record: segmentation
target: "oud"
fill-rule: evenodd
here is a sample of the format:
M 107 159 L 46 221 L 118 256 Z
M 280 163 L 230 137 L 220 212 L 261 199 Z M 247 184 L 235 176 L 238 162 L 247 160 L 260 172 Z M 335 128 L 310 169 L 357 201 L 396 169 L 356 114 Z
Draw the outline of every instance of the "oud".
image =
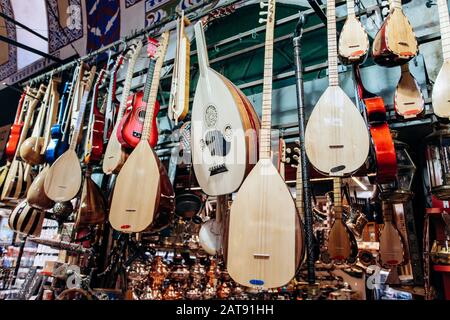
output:
M 355 4 L 354 0 L 347 0 L 347 18 L 340 34 L 339 43 L 339 57 L 344 64 L 362 64 L 366 58 L 369 51 L 369 41 L 367 33 L 361 23 L 357 18 L 355 14 Z
M 191 139 L 193 166 L 196 178 L 203 191 L 209 195 L 222 195 L 231 193 L 237 190 L 253 165 L 255 159 L 251 149 L 256 146 L 256 135 L 248 135 L 249 132 L 258 134 L 259 126 L 259 120 L 251 104 L 244 94 L 227 79 L 212 69 L 209 64 L 204 32 L 202 23 L 198 22 L 195 26 L 195 32 L 200 74 L 195 93 L 192 110 Z
M 262 120 L 260 138 L 259 160 L 242 184 L 231 207 L 229 218 L 227 246 L 227 268 L 231 277 L 240 284 L 245 286 L 265 289 L 278 287 L 286 284 L 293 278 L 301 259 L 302 243 L 297 238 L 300 226 L 300 218 L 289 190 L 271 159 L 271 119 L 272 97 L 273 53 L 273 43 L 275 19 L 275 1 L 271 0 L 267 3 L 261 2 L 261 7 L 267 7 L 267 18 L 259 20 L 267 21 L 266 30 L 264 65 L 262 113 Z
M 136 45 L 132 47 L 130 53 L 132 56 L 128 65 L 127 73 L 122 93 L 121 102 L 118 112 L 116 122 L 112 130 L 104 155 L 102 168 L 104 173 L 107 174 L 118 173 L 125 162 L 128 155 L 123 149 L 117 137 L 117 132 L 119 129 L 120 122 L 125 111 L 126 106 L 131 87 L 131 83 L 133 78 L 133 74 L 134 68 L 142 48 L 142 41 L 139 41 Z M 109 94 L 113 94 L 111 91 Z
M 78 193 L 81 186 L 81 166 L 76 152 L 76 148 L 79 143 L 80 135 L 84 118 L 84 114 L 90 89 L 95 75 L 96 67 L 93 66 L 78 87 L 75 96 L 74 106 L 78 105 L 78 102 L 81 96 L 81 101 L 78 113 L 77 121 L 73 131 L 70 144 L 69 149 L 56 160 L 49 169 L 44 182 L 44 190 L 47 197 L 56 202 L 62 202 L 72 200 Z M 84 74 L 84 70 L 80 70 L 80 74 Z
M 157 59 L 153 76 L 141 139 L 139 143 L 130 155 L 118 175 L 112 199 L 109 218 L 112 227 L 117 230 L 128 233 L 135 232 L 141 232 L 145 230 L 156 230 L 168 224 L 174 211 L 174 193 L 165 169 L 158 157 L 152 149 L 148 141 L 152 127 L 152 121 L 154 113 L 154 106 L 157 96 L 160 74 L 169 39 L 169 34 L 167 30 L 162 36 L 158 53 L 155 58 Z
M 349 175 L 362 166 L 366 160 L 369 150 L 369 137 L 366 125 L 356 106 L 339 86 L 336 34 L 335 0 L 328 0 L 327 4 L 328 42 L 329 86 L 318 101 L 311 114 L 305 132 L 305 146 L 307 155 L 311 163 L 316 169 L 325 174 L 335 176 Z
M 376 63 L 382 66 L 391 67 L 401 65 L 407 62 L 416 56 L 418 52 L 418 44 L 412 27 L 408 19 L 402 9 L 401 0 L 389 0 L 390 6 L 390 13 L 375 37 L 372 48 L 372 54 Z
M 450 118 L 450 26 L 448 9 L 446 0 L 437 0 L 439 12 L 440 29 L 441 35 L 442 46 L 443 64 L 439 72 L 433 87 L 432 96 L 432 103 L 434 112 L 438 117 L 445 118 Z

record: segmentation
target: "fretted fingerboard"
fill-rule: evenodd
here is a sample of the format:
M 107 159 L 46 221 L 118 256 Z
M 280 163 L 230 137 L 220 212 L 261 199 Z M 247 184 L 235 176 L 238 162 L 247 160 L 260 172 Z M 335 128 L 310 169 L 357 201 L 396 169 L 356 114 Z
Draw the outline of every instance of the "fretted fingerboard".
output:
M 328 49 L 328 60 L 329 82 L 329 86 L 338 86 L 339 82 L 338 77 L 338 55 L 337 48 L 336 25 L 336 17 L 335 0 L 328 0 L 327 5 L 327 27 Z
M 437 0 L 438 6 L 440 26 L 441 38 L 442 43 L 443 57 L 444 61 L 448 61 L 450 58 L 450 29 L 449 14 L 447 4 L 447 0 Z
M 350 16 L 354 16 L 355 14 L 355 4 L 354 0 L 348 0 L 347 3 L 347 15 Z
M 275 14 L 275 4 L 269 4 L 268 11 L 266 29 L 265 51 L 264 62 L 263 90 L 262 97 L 262 112 L 260 138 L 260 149 L 259 153 L 260 159 L 270 159 L 271 155 L 271 123 L 272 101 L 272 89 L 273 67 L 273 42 L 274 36 Z
M 391 10 L 395 8 L 400 9 L 402 8 L 401 0 L 391 0 L 389 1 Z
M 341 190 L 341 178 L 333 178 L 333 187 L 334 205 L 335 219 L 342 219 L 342 209 Z

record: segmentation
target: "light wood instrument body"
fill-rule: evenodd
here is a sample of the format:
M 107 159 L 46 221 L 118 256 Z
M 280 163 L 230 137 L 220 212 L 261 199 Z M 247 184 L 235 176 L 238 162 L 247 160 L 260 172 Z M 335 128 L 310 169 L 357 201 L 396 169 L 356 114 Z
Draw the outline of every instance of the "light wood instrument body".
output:
M 400 233 L 396 227 L 393 223 L 392 218 L 392 205 L 385 202 L 383 202 L 382 207 L 383 207 L 384 227 L 381 232 L 380 237 L 380 259 L 383 265 L 392 266 L 402 265 L 404 258 L 404 253 L 403 242 Z
M 223 248 L 224 226 L 223 219 L 226 215 L 228 210 L 228 199 L 227 194 L 223 196 L 218 196 L 216 202 L 216 216 L 202 224 L 199 233 L 199 243 L 204 250 L 210 255 L 215 255 L 220 254 Z
M 299 225 L 299 217 L 294 202 L 286 185 L 275 167 L 269 159 L 261 159 L 250 173 L 242 185 L 232 205 L 230 215 L 227 254 L 227 268 L 233 280 L 243 285 L 267 288 L 279 287 L 289 282 L 293 277 L 301 259 L 302 251 L 300 238 L 301 232 Z
M 37 176 L 33 181 L 33 182 L 28 190 L 27 195 L 27 201 L 30 206 L 36 209 L 43 210 L 47 210 L 53 207 L 55 202 L 46 196 L 44 189 L 44 185 L 45 179 L 48 173 L 49 167 L 50 166 L 46 165 Z
M 152 121 L 154 113 L 154 105 L 156 100 L 161 70 L 168 44 L 169 31 L 166 31 L 162 36 L 160 47 L 153 77 L 141 140 L 128 158 L 118 175 L 111 204 L 109 219 L 113 228 L 126 233 L 147 231 L 155 231 L 167 226 L 171 219 L 174 211 L 174 193 L 165 169 L 150 146 L 148 140 L 152 127 Z
M 327 89 L 321 97 L 315 107 L 310 117 L 306 128 L 305 137 L 305 146 L 308 157 L 313 166 L 320 171 L 326 174 L 333 175 L 345 175 L 353 173 L 363 165 L 367 157 L 369 150 L 369 138 L 366 125 L 358 110 L 350 99 L 339 86 L 332 86 Z
M 396 88 L 394 99 L 394 105 L 396 113 L 406 119 L 417 117 L 419 115 L 424 111 L 425 102 L 422 93 L 418 84 L 416 80 L 409 70 L 408 63 L 401 66 L 402 71 L 400 80 Z
M 202 25 L 200 21 L 195 27 L 200 69 L 200 76 L 198 81 L 192 109 L 191 144 L 194 170 L 198 182 L 204 192 L 210 195 L 221 195 L 230 193 L 237 190 L 248 172 L 256 161 L 256 144 L 259 121 L 250 103 L 243 93 L 224 77 L 209 67 L 207 52 Z
M 347 0 L 347 18 L 341 31 L 339 41 L 339 55 L 343 63 L 348 64 L 356 63 L 357 64 L 363 63 L 367 56 L 369 51 L 369 41 L 367 33 L 361 23 L 357 18 L 355 14 L 355 5 L 354 0 Z
M 442 47 L 443 64 L 439 72 L 433 87 L 432 96 L 432 103 L 434 112 L 438 117 L 445 118 L 450 118 L 450 22 L 448 9 L 446 0 L 437 0 L 439 14 L 440 28 Z
M 349 229 L 348 228 L 342 219 L 342 214 L 341 189 L 341 183 L 340 178 L 334 178 L 334 186 L 333 190 L 334 198 L 334 203 L 333 208 L 335 219 L 330 231 L 328 238 L 328 252 L 332 260 L 339 261 L 345 261 L 351 256 L 352 250 L 352 242 Z
M 103 160 L 103 172 L 106 174 L 118 173 L 127 159 L 128 155 L 120 143 L 117 137 L 117 132 L 120 127 L 120 122 L 123 116 L 130 91 L 134 68 L 141 50 L 142 48 L 142 41 L 139 41 L 134 48 L 133 53 L 128 65 L 127 75 L 125 81 L 124 88 L 122 93 L 121 102 L 115 124 L 112 131 L 106 148 Z
M 359 111 L 350 99 L 339 86 L 336 29 L 336 13 L 334 0 L 328 0 L 327 6 L 328 34 L 328 44 L 329 86 L 319 99 L 311 114 L 305 130 L 305 147 L 307 155 L 311 163 L 316 169 L 325 174 L 335 176 L 349 175 L 361 167 L 366 160 L 369 150 L 369 137 L 367 127 Z
M 401 65 L 407 62 L 416 56 L 418 52 L 418 43 L 412 27 L 408 19 L 403 12 L 401 4 L 401 0 L 390 0 L 390 5 L 391 11 L 378 32 L 373 42 L 372 51 L 373 56 L 376 63 L 383 66 L 390 67 Z

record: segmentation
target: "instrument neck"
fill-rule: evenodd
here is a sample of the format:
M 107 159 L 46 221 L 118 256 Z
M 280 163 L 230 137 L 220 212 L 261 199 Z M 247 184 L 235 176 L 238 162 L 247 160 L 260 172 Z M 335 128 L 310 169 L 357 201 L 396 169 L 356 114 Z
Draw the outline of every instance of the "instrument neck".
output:
M 299 213 L 302 218 L 304 215 L 304 210 L 303 189 L 303 185 L 302 174 L 301 165 L 300 154 L 296 172 L 296 206 Z
M 259 159 L 271 159 L 271 132 L 272 92 L 273 66 L 273 49 L 274 37 L 275 15 L 275 1 L 270 1 L 268 5 L 268 10 L 266 28 L 265 50 L 264 61 L 263 89 L 262 98 L 262 116 L 261 121 L 260 142 Z
M 117 121 L 119 121 L 122 117 L 125 111 L 129 94 L 130 94 L 131 86 L 136 62 L 142 48 L 142 43 L 143 42 L 139 41 L 136 47 L 132 57 L 128 65 L 127 73 L 122 93 L 121 101 L 117 117 Z
M 197 56 L 199 65 L 200 75 L 201 76 L 206 77 L 208 73 L 209 64 L 208 51 L 206 44 L 204 31 L 203 26 L 201 21 L 200 21 L 194 26 L 197 48 Z
M 347 15 L 350 16 L 355 16 L 355 4 L 354 0 L 347 0 Z
M 392 222 L 393 218 L 392 204 L 386 203 L 388 202 L 383 202 L 382 204 L 383 218 L 385 222 Z
M 334 208 L 335 218 L 337 221 L 337 219 L 341 220 L 342 218 L 342 208 L 341 189 L 341 178 L 333 178 L 333 194 L 334 202 L 333 206 Z
M 327 5 L 327 18 L 328 24 L 327 28 L 328 46 L 328 61 L 329 83 L 330 86 L 339 86 L 338 71 L 338 57 L 337 48 L 336 25 L 336 17 L 335 0 L 328 0 Z
M 450 59 L 450 29 L 449 14 L 447 4 L 447 0 L 437 0 L 439 14 L 440 28 L 441 37 L 442 43 L 443 57 L 444 61 L 449 61 Z
M 155 61 L 154 59 L 150 59 L 149 65 L 147 71 L 147 76 L 144 88 L 143 100 L 146 104 L 148 102 L 150 94 L 152 84 L 153 76 L 155 68 Z
M 82 85 L 76 93 L 76 96 L 74 101 L 74 105 L 78 105 L 81 96 L 81 101 L 76 123 L 74 129 L 71 140 L 70 144 L 69 149 L 75 151 L 78 142 L 78 138 L 80 133 L 84 118 L 84 112 L 86 107 L 87 99 L 87 93 L 84 92 L 83 87 Z
M 401 0 L 391 0 L 389 1 L 390 5 L 390 8 L 391 10 L 396 9 L 402 9 L 402 7 Z
M 410 73 L 409 66 L 409 65 L 410 64 L 406 63 L 402 65 L 401 66 L 401 72 L 402 74 L 406 73 Z
M 21 120 L 23 112 L 23 106 L 26 94 L 24 91 L 21 96 L 18 104 L 18 108 L 16 114 L 14 122 L 14 124 L 19 124 L 19 123 Z
M 220 223 L 225 215 L 227 210 L 228 196 L 229 195 L 219 195 L 218 197 L 217 195 L 216 210 L 216 216 L 215 218 L 216 222 Z

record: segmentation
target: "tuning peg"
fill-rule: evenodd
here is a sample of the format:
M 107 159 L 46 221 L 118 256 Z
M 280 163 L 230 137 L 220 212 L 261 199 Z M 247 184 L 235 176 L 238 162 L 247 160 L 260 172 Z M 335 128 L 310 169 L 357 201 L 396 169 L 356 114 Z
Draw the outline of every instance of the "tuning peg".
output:
M 296 144 L 300 146 L 300 140 L 296 139 L 295 142 Z
M 292 151 L 291 148 L 287 148 L 286 150 L 286 154 L 291 154 Z
M 264 16 L 262 15 L 266 15 L 269 13 L 266 11 L 261 11 L 260 10 L 259 15 Z
M 297 155 L 293 155 L 293 159 L 297 161 L 299 160 L 299 156 Z
M 266 3 L 262 1 L 260 3 L 260 8 L 263 9 L 264 7 L 268 7 L 268 3 Z
M 291 161 L 291 159 L 290 158 L 286 158 L 285 162 L 288 163 L 292 162 Z
M 296 153 L 300 153 L 300 149 L 297 147 L 295 147 L 294 150 Z
M 260 18 L 259 21 L 259 23 L 263 23 L 267 22 L 267 19 Z
M 291 167 L 296 168 L 298 168 L 298 165 L 296 164 L 291 164 Z

